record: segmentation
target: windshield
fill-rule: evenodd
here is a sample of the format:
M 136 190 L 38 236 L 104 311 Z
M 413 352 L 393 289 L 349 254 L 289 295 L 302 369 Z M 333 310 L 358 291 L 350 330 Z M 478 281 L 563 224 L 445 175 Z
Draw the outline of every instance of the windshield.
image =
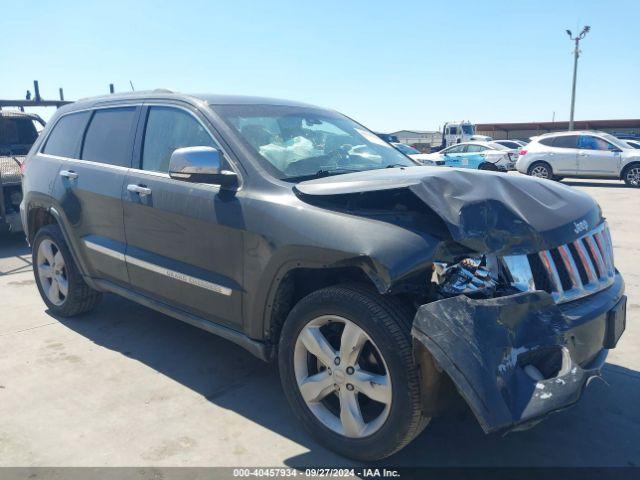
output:
M 468 135 L 472 135 L 475 133 L 473 125 L 469 124 L 462 124 L 461 126 L 463 133 Z
M 0 116 L 0 154 L 8 155 L 25 155 L 35 141 L 38 135 L 34 122 L 31 118 L 15 116 Z
M 614 136 L 609 134 L 604 133 L 599 135 L 603 138 L 605 139 L 617 147 L 621 149 L 626 149 L 630 148 L 628 144 Z
M 337 113 L 313 108 L 267 105 L 215 105 L 214 109 L 234 131 L 238 133 L 243 143 L 256 153 L 256 157 L 269 172 L 280 179 L 293 181 L 316 177 L 397 166 L 415 166 L 415 163 L 370 131 L 353 121 Z
M 394 143 L 393 146 L 406 155 L 410 155 L 419 154 L 421 153 L 416 149 L 408 145 L 403 144 L 399 143 Z

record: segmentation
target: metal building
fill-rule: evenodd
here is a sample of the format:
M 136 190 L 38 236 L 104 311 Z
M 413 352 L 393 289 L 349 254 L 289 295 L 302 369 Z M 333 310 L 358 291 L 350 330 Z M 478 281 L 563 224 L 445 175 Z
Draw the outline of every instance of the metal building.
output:
M 391 135 L 396 136 L 399 142 L 411 145 L 422 145 L 427 146 L 436 145 L 440 145 L 442 141 L 442 132 L 438 131 L 403 130 L 391 133 Z
M 568 121 L 560 121 L 556 122 L 538 122 L 516 123 L 485 123 L 476 125 L 476 130 L 477 134 L 490 136 L 496 139 L 518 139 L 526 141 L 533 136 L 540 135 L 545 133 L 568 130 Z M 574 122 L 574 130 L 594 130 L 603 131 L 621 137 L 636 137 L 640 138 L 640 119 L 616 119 L 612 120 L 578 120 Z

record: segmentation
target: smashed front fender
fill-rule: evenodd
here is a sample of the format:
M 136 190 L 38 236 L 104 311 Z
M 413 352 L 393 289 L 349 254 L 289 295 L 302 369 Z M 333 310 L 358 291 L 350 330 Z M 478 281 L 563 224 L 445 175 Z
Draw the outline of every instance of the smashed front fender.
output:
M 462 295 L 422 305 L 414 318 L 412 336 L 426 347 L 440 366 L 449 376 L 474 413 L 485 432 L 504 431 L 530 426 L 549 413 L 565 408 L 577 402 L 584 388 L 591 378 L 598 376 L 607 354 L 602 343 L 606 321 L 600 319 L 592 320 L 577 328 L 553 301 L 548 292 L 534 291 L 491 299 L 475 300 Z M 573 342 L 577 338 L 591 344 L 589 353 L 576 351 Z M 580 366 L 574 358 L 580 359 Z

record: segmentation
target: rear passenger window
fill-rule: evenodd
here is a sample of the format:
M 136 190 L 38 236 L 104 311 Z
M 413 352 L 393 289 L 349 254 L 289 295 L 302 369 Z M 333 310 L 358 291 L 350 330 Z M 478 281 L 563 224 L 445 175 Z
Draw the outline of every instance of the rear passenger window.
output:
M 147 171 L 168 172 L 170 158 L 174 150 L 185 147 L 198 146 L 205 146 L 216 147 L 215 142 L 201 124 L 190 114 L 182 110 L 169 107 L 150 107 L 147 119 L 142 156 L 142 169 Z
M 70 158 L 78 158 L 82 136 L 86 127 L 91 112 L 79 112 L 63 116 L 55 125 L 48 138 L 42 152 L 46 154 Z
M 443 151 L 442 153 L 446 155 L 449 154 L 453 154 L 462 153 L 465 147 L 465 145 L 459 145 L 455 146 Z
M 122 166 L 130 166 L 131 152 L 131 141 L 136 115 L 136 107 L 122 107 L 96 110 L 89 125 L 85 138 L 82 150 L 82 159 L 106 164 Z
M 578 142 L 579 136 L 575 135 L 567 135 L 565 136 L 560 136 L 554 138 L 553 146 L 557 148 L 578 148 Z

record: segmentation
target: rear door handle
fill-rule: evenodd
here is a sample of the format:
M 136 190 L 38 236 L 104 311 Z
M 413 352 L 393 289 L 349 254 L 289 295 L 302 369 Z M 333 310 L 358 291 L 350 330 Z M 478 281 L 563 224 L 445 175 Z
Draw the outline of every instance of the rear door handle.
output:
M 71 170 L 63 170 L 59 172 L 60 176 L 70 179 L 77 179 L 79 174 Z
M 150 188 L 139 185 L 134 184 L 130 184 L 126 187 L 129 192 L 136 193 L 141 197 L 151 195 L 152 191 Z

